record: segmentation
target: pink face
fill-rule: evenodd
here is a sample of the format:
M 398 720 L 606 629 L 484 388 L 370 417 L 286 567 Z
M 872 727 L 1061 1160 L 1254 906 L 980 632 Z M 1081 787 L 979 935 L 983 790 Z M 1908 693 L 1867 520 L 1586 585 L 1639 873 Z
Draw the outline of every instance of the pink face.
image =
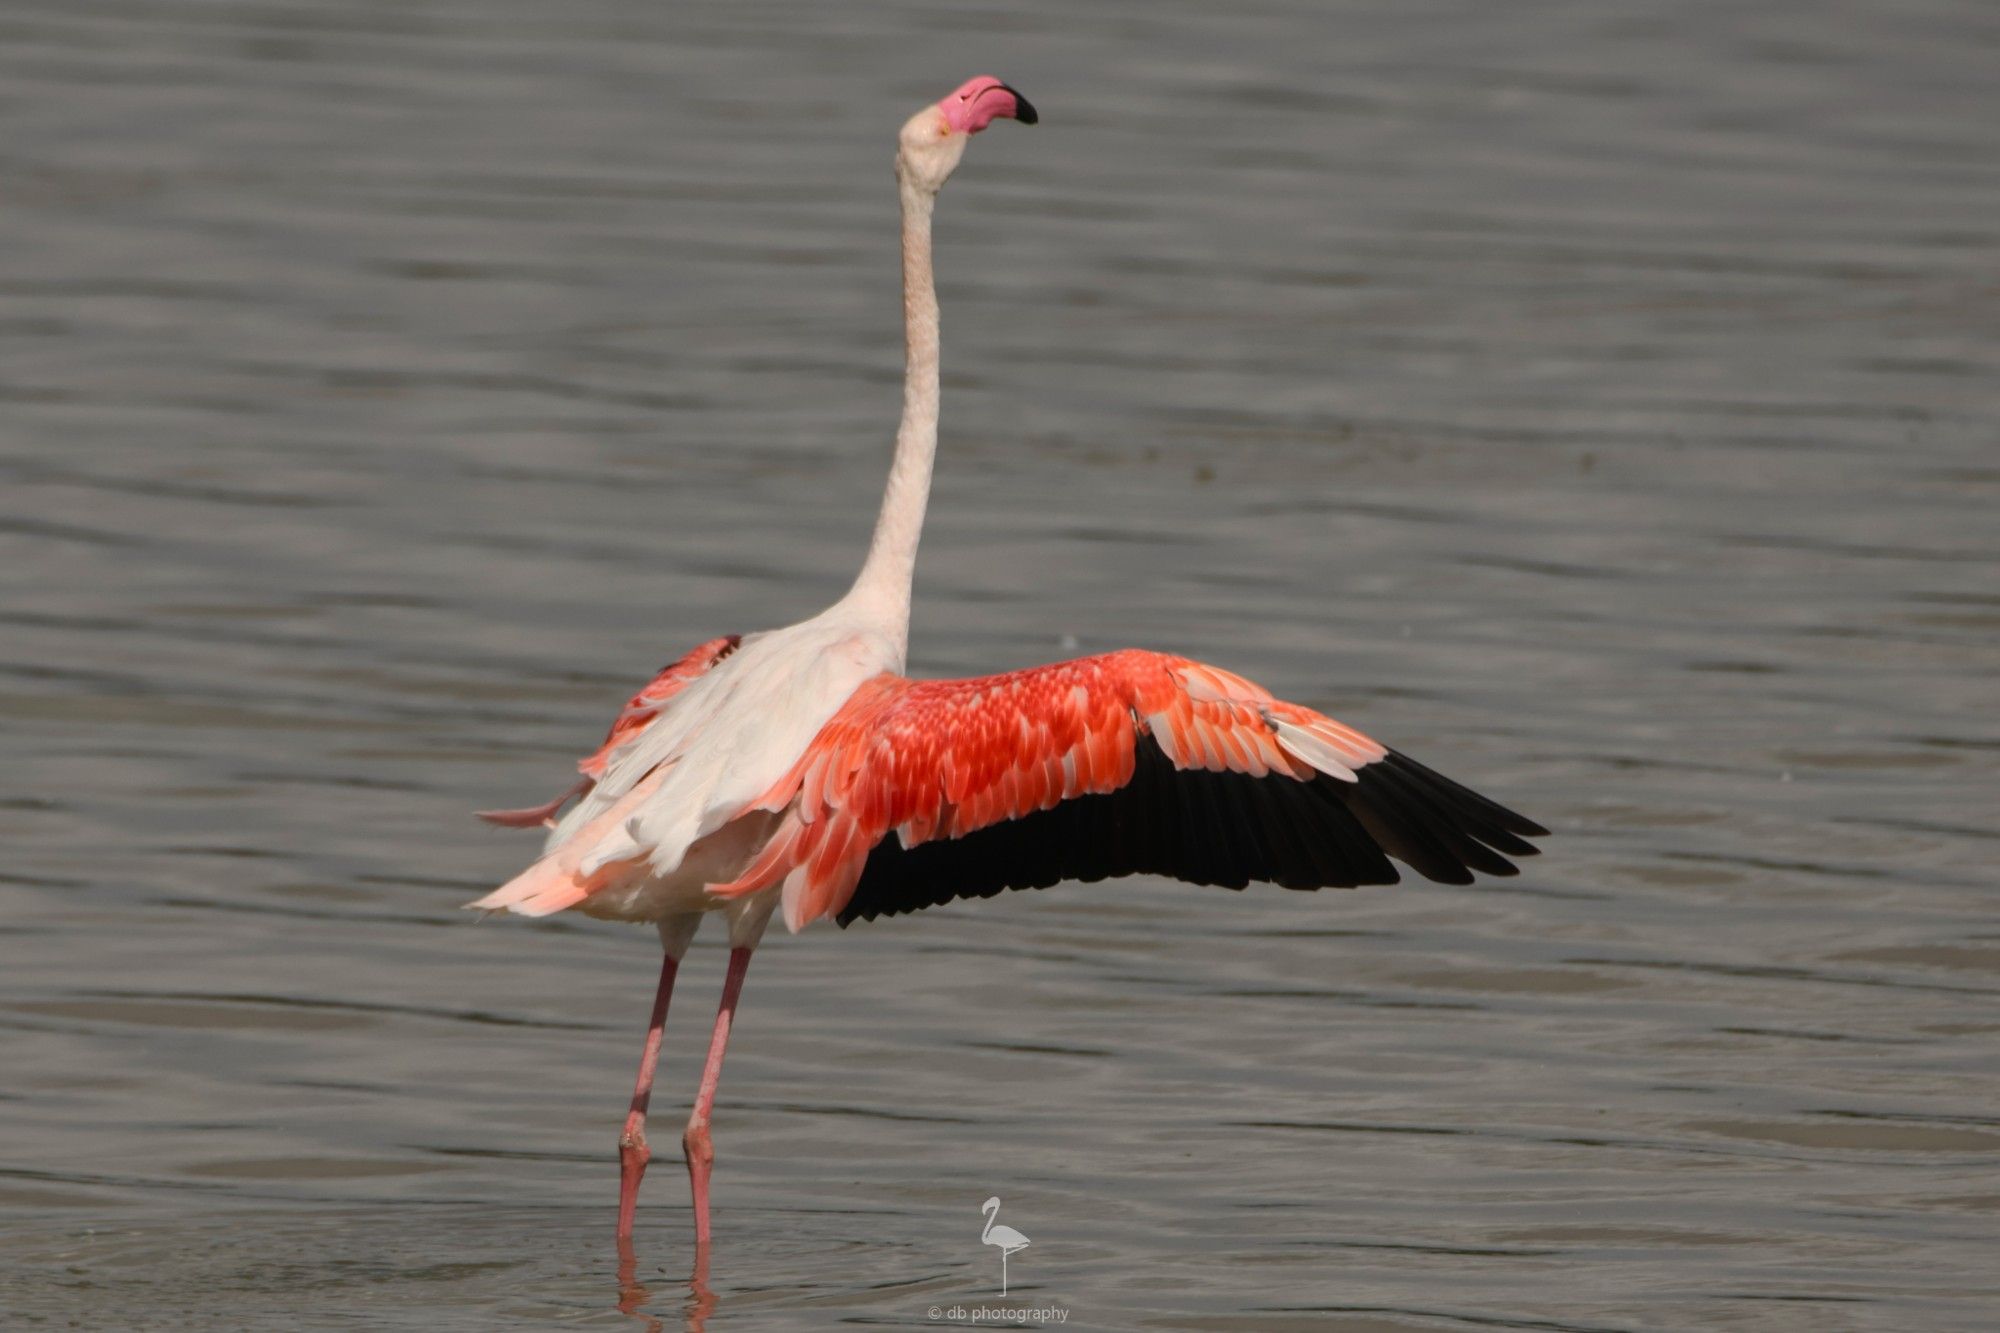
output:
M 992 76 L 979 76 L 970 80 L 938 104 L 947 124 L 955 131 L 970 134 L 984 130 L 995 118 L 1013 118 L 1024 124 L 1036 124 L 1038 116 L 1033 106 L 1012 88 Z

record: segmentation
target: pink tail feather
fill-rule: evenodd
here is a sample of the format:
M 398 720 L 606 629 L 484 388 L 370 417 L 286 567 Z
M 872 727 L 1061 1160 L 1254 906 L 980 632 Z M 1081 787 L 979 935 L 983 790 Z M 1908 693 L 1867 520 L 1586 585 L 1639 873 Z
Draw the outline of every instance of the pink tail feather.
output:
M 551 800 L 535 807 L 476 811 L 478 819 L 500 826 L 512 828 L 527 828 L 553 825 L 557 813 L 571 798 L 585 795 L 595 783 L 590 778 L 580 780 L 570 788 Z
M 614 804 L 507 883 L 466 906 L 472 909 L 492 911 L 505 910 L 522 916 L 541 917 L 560 911 L 611 885 L 625 883 L 645 871 L 645 857 L 611 861 L 585 877 L 578 869 L 606 835 L 616 833 L 635 808 L 653 794 L 666 774 L 663 767 L 648 775 Z

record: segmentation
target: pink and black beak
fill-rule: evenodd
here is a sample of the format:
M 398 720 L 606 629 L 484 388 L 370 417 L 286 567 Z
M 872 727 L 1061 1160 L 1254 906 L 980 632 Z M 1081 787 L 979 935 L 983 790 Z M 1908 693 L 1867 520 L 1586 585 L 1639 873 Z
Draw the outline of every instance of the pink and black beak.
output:
M 981 131 L 995 119 L 1010 118 L 1024 124 L 1036 124 L 1039 118 L 1035 107 L 1014 88 L 991 76 L 977 76 L 938 103 L 947 123 L 954 131 L 971 134 Z
M 1009 85 L 1001 84 L 998 90 L 1012 97 L 1015 104 L 1013 118 L 1023 125 L 1033 125 L 1038 123 L 1039 117 L 1035 107 L 1021 94 Z

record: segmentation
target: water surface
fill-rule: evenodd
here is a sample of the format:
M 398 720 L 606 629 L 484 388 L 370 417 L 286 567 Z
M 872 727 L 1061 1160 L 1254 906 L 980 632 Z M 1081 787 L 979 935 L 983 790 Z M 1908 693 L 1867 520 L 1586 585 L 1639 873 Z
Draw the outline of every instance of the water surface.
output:
M 2000 929 L 1995 925 L 2000 351 L 2000 16 L 1979 3 L 1231 5 L 778 6 L 16 0 L 0 16 L 0 738 L 0 1017 L 0 1307 L 10 1328 L 625 1328 L 612 1249 L 613 1150 L 656 961 L 649 934 L 586 922 L 478 923 L 459 910 L 529 853 L 466 812 L 550 795 L 632 685 L 696 641 L 810 615 L 845 586 L 879 495 L 900 370 L 890 135 L 907 111 L 979 69 L 1016 81 L 1044 119 L 982 136 L 940 208 L 946 436 L 918 589 L 913 668 L 967 674 L 1133 643 L 1202 655 L 1354 723 L 1548 823 L 1558 834 L 1518 881 L 1305 895 L 1134 882 L 1027 894 L 779 940 L 757 956 L 720 1101 L 713 1301 L 693 1301 L 676 1138 L 722 956 L 698 942 L 669 1031 L 633 1310 L 675 1328 L 936 1327 L 927 1310 L 998 1295 L 979 1202 L 1035 1239 L 1009 1266 L 1014 1298 L 1095 1329 L 1974 1329 L 1995 1323 Z

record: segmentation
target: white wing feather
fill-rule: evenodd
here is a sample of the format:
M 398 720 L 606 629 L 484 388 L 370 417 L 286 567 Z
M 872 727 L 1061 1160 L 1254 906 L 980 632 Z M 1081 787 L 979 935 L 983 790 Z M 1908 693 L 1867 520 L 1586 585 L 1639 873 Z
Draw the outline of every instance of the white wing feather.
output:
M 694 843 L 734 817 L 790 770 L 824 725 L 862 682 L 901 664 L 897 646 L 872 629 L 830 615 L 745 640 L 741 647 L 678 695 L 631 744 L 594 789 L 562 818 L 547 840 L 544 856 L 576 836 L 655 770 L 666 768 L 659 785 L 615 827 L 583 851 L 577 871 L 586 878 L 607 865 L 645 855 L 654 876 L 670 875 Z

